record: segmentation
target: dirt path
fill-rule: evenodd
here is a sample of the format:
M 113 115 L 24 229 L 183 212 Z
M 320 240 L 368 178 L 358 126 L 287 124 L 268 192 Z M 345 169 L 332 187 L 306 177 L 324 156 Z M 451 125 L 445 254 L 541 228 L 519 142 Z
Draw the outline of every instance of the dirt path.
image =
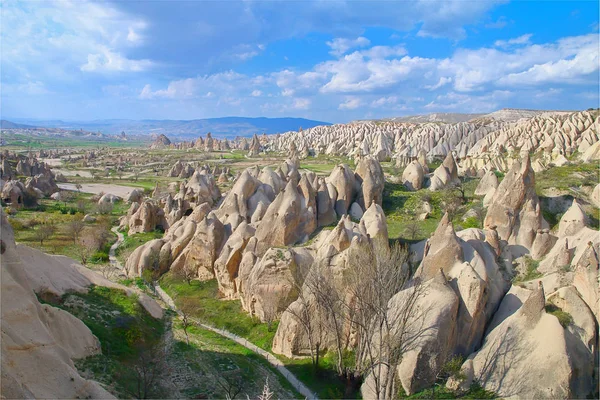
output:
M 270 353 L 249 342 L 244 338 L 238 336 L 228 331 L 217 328 L 203 323 L 196 319 L 190 318 L 194 323 L 203 328 L 211 331 L 236 342 L 237 343 L 262 356 L 285 377 L 296 390 L 308 399 L 313 399 L 318 400 L 318 397 L 310 391 L 310 389 L 299 380 L 284 366 L 283 362 Z M 155 291 L 162 300 L 172 309 L 179 313 L 173 300 L 159 285 L 155 285 Z
M 81 191 L 87 193 L 98 194 L 102 192 L 105 193 L 109 193 L 120 197 L 124 199 L 134 190 L 139 188 L 114 184 L 90 183 L 82 183 L 81 186 Z M 69 183 L 59 183 L 58 186 L 60 189 L 74 191 L 78 190 L 75 184 Z
M 119 261 L 116 257 L 116 249 L 123 243 L 124 239 L 124 235 L 118 231 L 118 227 L 114 226 L 111 230 L 113 232 L 117 235 L 118 238 L 116 242 L 110 247 L 109 252 L 109 260 L 110 264 L 113 268 L 117 268 L 122 271 L 123 267 Z
M 262 356 L 285 377 L 292 386 L 301 394 L 310 400 L 314 399 L 318 400 L 318 397 L 305 385 L 299 380 L 284 366 L 283 362 L 270 353 L 260 348 L 247 340 L 232 333 L 203 323 L 196 319 L 191 319 L 194 323 L 203 328 L 209 330 L 235 342 Z M 112 245 L 109 251 L 109 258 L 111 265 L 122 270 L 122 266 L 115 255 L 117 249 L 124 240 L 124 236 L 118 231 L 118 227 L 113 227 L 111 230 L 118 236 L 118 240 Z M 179 312 L 173 300 L 159 285 L 155 285 L 155 292 L 169 308 Z M 165 346 L 172 346 L 172 332 L 170 337 L 166 337 Z

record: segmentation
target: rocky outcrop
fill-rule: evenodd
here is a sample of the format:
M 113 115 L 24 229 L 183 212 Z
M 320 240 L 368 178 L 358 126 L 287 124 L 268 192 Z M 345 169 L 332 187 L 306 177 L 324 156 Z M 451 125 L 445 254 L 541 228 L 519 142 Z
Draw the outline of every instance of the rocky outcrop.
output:
M 500 239 L 506 241 L 511 245 L 521 246 L 527 249 L 531 248 L 538 230 L 545 227 L 540 205 L 535 189 L 535 179 L 529 157 L 525 156 L 521 161 L 516 161 L 494 193 L 484 221 L 484 228 L 495 226 Z
M 570 390 L 573 367 L 568 355 L 566 334 L 556 317 L 548 314 L 544 311 L 545 302 L 544 289 L 540 287 L 531 294 L 518 310 L 504 320 L 488 334 L 480 350 L 469 357 L 472 361 L 474 375 L 482 386 L 502 397 L 539 398 L 561 398 L 580 397 Z M 537 379 L 530 379 L 533 375 Z
M 454 186 L 460 183 L 458 176 L 458 167 L 452 153 L 448 153 L 443 162 L 438 168 L 436 168 L 430 180 L 429 190 L 433 191 L 440 190 L 450 187 Z
M 576 234 L 588 225 L 589 221 L 587 216 L 579 204 L 576 199 L 574 199 L 572 205 L 562 217 L 559 223 L 558 236 L 560 237 L 567 236 L 571 236 Z
M 132 203 L 128 211 L 127 215 L 122 218 L 120 226 L 129 228 L 128 234 L 131 235 L 144 232 L 150 232 L 158 228 L 164 229 L 168 227 L 165 218 L 164 211 L 154 201 L 149 199 L 140 203 Z
M 404 170 L 402 176 L 402 182 L 407 189 L 413 191 L 420 190 L 423 186 L 424 175 L 424 171 L 422 165 L 417 161 L 412 161 Z
M 150 149 L 163 149 L 170 146 L 171 145 L 171 141 L 166 135 L 162 134 L 161 134 L 150 144 Z
M 498 179 L 496 175 L 492 170 L 487 170 L 484 175 L 478 184 L 475 190 L 474 194 L 480 196 L 486 196 L 489 192 L 493 193 L 499 185 Z

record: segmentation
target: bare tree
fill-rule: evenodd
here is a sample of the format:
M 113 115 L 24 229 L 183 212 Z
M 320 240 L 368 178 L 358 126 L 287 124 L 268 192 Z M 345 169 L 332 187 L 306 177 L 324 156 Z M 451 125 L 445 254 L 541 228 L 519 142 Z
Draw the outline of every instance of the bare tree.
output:
M 271 390 L 269 386 L 268 380 L 268 376 L 267 378 L 264 385 L 262 394 L 258 396 L 258 400 L 270 400 L 272 399 L 274 394 Z
M 198 313 L 201 309 L 198 303 L 194 299 L 186 297 L 182 297 L 179 301 L 176 301 L 182 323 L 182 327 L 184 331 L 186 338 L 186 344 L 190 345 L 189 344 L 189 340 L 188 329 L 193 323 L 192 319 L 194 315 Z
M 78 240 L 78 245 L 76 248 L 77 253 L 82 263 L 82 264 L 86 265 L 88 260 L 99 248 L 99 239 L 97 235 L 90 229 L 86 229 L 80 236 Z
M 236 396 L 240 394 L 244 387 L 244 381 L 239 370 L 227 371 L 223 372 L 216 377 L 216 382 L 218 386 L 222 388 L 225 393 L 225 399 L 230 400 L 235 399 Z
M 81 193 L 82 185 L 80 183 L 76 183 L 76 185 L 75 186 L 79 193 L 80 191 Z
M 184 280 L 185 280 L 188 285 L 191 285 L 191 281 L 195 279 L 198 275 L 197 268 L 191 263 L 185 263 L 182 267 L 174 271 L 175 277 L 176 276 Z
M 302 327 L 307 338 L 311 358 L 315 374 L 318 370 L 319 366 L 319 358 L 321 349 L 321 345 L 325 332 L 321 319 L 317 317 L 314 311 L 316 302 L 315 297 L 307 288 L 304 288 L 302 283 L 297 281 L 292 282 L 299 294 L 297 300 L 289 305 L 285 312 L 291 315 Z M 317 278 L 313 275 L 309 274 L 306 278 L 305 282 Z
M 102 202 L 97 205 L 97 211 L 99 214 L 106 215 L 111 213 L 114 207 L 112 203 L 110 202 Z
M 78 218 L 77 217 L 67 223 L 66 226 L 66 232 L 67 236 L 71 238 L 73 242 L 73 244 L 77 244 L 76 243 L 84 229 L 85 229 L 85 223 Z
M 423 319 L 423 311 L 416 307 L 417 300 L 422 296 L 423 291 L 418 279 L 412 279 L 406 249 L 396 243 L 390 247 L 384 246 L 367 247 L 353 253 L 351 257 L 352 267 L 345 283 L 346 288 L 349 292 L 349 298 L 347 314 L 357 337 L 355 365 L 355 375 L 370 376 L 377 399 L 392 399 L 397 392 L 395 379 L 396 369 L 405 353 L 422 331 L 419 327 L 419 319 Z M 390 301 L 401 291 L 400 299 L 390 309 Z
M 85 214 L 88 207 L 88 204 L 86 200 L 82 199 L 81 199 L 77 201 L 76 206 L 77 209 L 80 213 Z
M 40 246 L 43 246 L 43 242 L 53 236 L 56 231 L 56 226 L 54 222 L 48 221 L 39 225 L 38 225 L 34 232 L 33 236 L 36 240 L 40 242 Z
M 58 194 L 60 194 L 60 198 L 63 203 L 64 203 L 64 207 L 66 208 L 68 203 L 73 201 L 75 198 L 75 193 L 74 193 L 70 191 L 62 191 Z
M 140 176 L 140 170 L 138 168 L 134 168 L 133 171 L 132 175 L 134 179 L 135 182 L 137 182 Z
M 110 280 L 116 273 L 116 268 L 114 267 L 110 264 L 106 264 L 99 267 L 99 270 L 101 274 L 105 279 Z
M 132 397 L 139 399 L 145 399 L 152 398 L 156 391 L 160 377 L 164 373 L 166 356 L 164 343 L 158 342 L 156 343 L 142 343 L 138 344 L 138 357 L 131 362 L 127 371 L 130 376 L 128 381 L 130 385 L 127 390 Z
M 412 240 L 414 240 L 421 235 L 422 231 L 418 222 L 416 221 L 411 221 L 406 227 L 404 231 L 407 236 L 408 237 Z

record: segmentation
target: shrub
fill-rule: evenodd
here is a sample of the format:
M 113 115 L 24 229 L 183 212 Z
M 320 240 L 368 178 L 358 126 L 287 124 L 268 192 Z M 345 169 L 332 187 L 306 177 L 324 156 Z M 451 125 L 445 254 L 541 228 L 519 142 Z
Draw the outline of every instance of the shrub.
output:
M 556 317 L 563 328 L 567 328 L 571 324 L 573 323 L 573 318 L 571 314 L 562 310 L 562 309 L 552 303 L 548 303 L 545 307 L 546 312 Z
M 463 229 L 474 228 L 480 228 L 480 224 L 478 218 L 476 217 L 469 217 L 461 224 L 463 228 Z

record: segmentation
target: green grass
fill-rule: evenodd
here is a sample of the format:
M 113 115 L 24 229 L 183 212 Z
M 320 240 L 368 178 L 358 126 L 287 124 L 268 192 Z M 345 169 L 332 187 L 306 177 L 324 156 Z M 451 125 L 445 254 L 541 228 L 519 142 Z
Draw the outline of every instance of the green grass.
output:
M 73 137 L 45 136 L 38 136 L 12 133 L 11 131 L 3 130 L 2 135 L 6 142 L 6 148 L 10 150 L 20 150 L 31 149 L 36 150 L 41 149 L 66 148 L 83 148 L 87 149 L 104 147 L 119 148 L 137 148 L 148 143 L 137 141 L 121 141 L 110 138 L 105 139 L 71 136 Z
M 428 238 L 436 229 L 444 213 L 447 202 L 453 199 L 458 199 L 460 195 L 458 190 L 447 189 L 433 192 L 427 189 L 412 192 L 408 190 L 401 184 L 386 182 L 383 195 L 382 207 L 386 215 L 388 226 L 388 232 L 390 239 L 400 239 L 406 241 L 416 241 Z M 465 192 L 465 204 L 460 205 L 456 211 L 453 220 L 456 228 L 460 225 L 464 228 L 469 227 L 461 223 L 461 217 L 471 208 L 480 206 L 481 201 L 473 194 L 478 181 L 473 179 L 463 181 L 463 188 Z M 432 211 L 425 221 L 418 221 L 417 218 L 424 201 L 428 201 L 432 207 Z M 412 223 L 417 223 L 418 231 L 414 238 L 407 230 Z
M 186 299 L 194 299 L 197 303 L 198 309 L 194 316 L 200 320 L 215 327 L 222 328 L 245 338 L 259 347 L 270 351 L 278 323 L 274 321 L 270 331 L 267 324 L 263 323 L 257 318 L 252 317 L 242 309 L 240 300 L 219 300 L 218 285 L 215 279 L 203 282 L 193 281 L 189 285 L 183 280 L 167 272 L 160 280 L 160 286 L 173 298 L 177 304 Z
M 326 399 L 339 399 L 360 398 L 359 386 L 355 385 L 347 387 L 345 383 L 337 374 L 336 367 L 337 355 L 330 353 L 326 353 L 321 356 L 319 360 L 319 370 L 315 371 L 311 358 L 306 358 L 290 359 L 284 356 L 279 355 L 277 356 L 294 375 L 307 386 L 312 392 L 316 393 L 319 398 Z
M 67 202 L 61 202 L 50 199 L 41 199 L 37 207 L 28 209 L 24 208 L 11 213 L 9 220 L 14 232 L 16 241 L 47 253 L 64 255 L 79 261 L 79 245 L 75 243 L 70 235 L 69 223 L 74 220 L 82 220 L 84 215 L 78 208 L 77 202 L 82 201 L 87 204 L 86 212 L 91 211 L 92 207 L 89 194 L 73 192 L 74 198 Z M 108 231 L 108 227 L 114 224 L 121 212 L 116 206 L 110 215 L 96 216 L 97 220 L 93 223 L 86 223 L 86 230 L 107 229 L 109 237 L 103 248 L 99 249 L 87 262 L 91 264 L 103 264 L 108 262 L 108 252 L 111 244 L 115 242 L 117 238 L 113 233 Z M 35 227 L 41 223 L 50 223 L 56 226 L 55 233 L 41 244 L 35 237 Z
M 67 311 L 81 320 L 100 341 L 102 348 L 102 354 L 76 361 L 76 366 L 86 376 L 105 384 L 119 397 L 126 397 L 131 388 L 130 369 L 127 364 L 138 358 L 143 349 L 142 342 L 147 345 L 158 343 L 164 332 L 164 321 L 152 318 L 138 302 L 137 296 L 129 296 L 121 290 L 102 287 L 92 285 L 87 293 L 67 293 L 54 305 Z
M 278 322 L 273 322 L 271 330 L 258 319 L 250 316 L 242 309 L 239 300 L 219 300 L 217 281 L 213 280 L 202 282 L 194 281 L 189 285 L 179 278 L 167 273 L 160 280 L 161 287 L 179 304 L 186 299 L 195 299 L 199 309 L 193 316 L 206 323 L 224 329 L 245 338 L 250 342 L 267 351 L 271 351 L 273 338 L 277 330 Z M 282 356 L 278 356 L 286 366 L 293 373 L 314 392 L 318 393 L 320 398 L 348 398 L 348 393 L 345 392 L 345 386 L 336 373 L 335 358 L 334 354 L 326 354 L 321 358 L 319 374 L 315 374 L 311 360 L 306 358 L 300 359 L 289 359 Z
M 523 274 L 519 275 L 514 279 L 514 283 L 530 281 L 531 280 L 541 277 L 542 275 L 537 269 L 539 265 L 539 261 L 534 260 L 529 256 L 523 256 L 523 264 L 525 268 L 525 272 Z
M 444 384 L 436 384 L 431 388 L 415 393 L 407 397 L 401 389 L 398 398 L 403 399 L 497 399 L 498 397 L 495 393 L 484 389 L 476 382 L 474 382 L 466 393 L 459 395 L 447 389 Z
M 559 167 L 554 167 L 536 174 L 536 191 L 541 197 L 545 189 L 556 188 L 563 190 L 567 190 L 571 188 L 576 188 L 580 186 L 596 186 L 600 180 L 600 166 L 596 163 L 584 163 L 580 164 L 567 165 Z

